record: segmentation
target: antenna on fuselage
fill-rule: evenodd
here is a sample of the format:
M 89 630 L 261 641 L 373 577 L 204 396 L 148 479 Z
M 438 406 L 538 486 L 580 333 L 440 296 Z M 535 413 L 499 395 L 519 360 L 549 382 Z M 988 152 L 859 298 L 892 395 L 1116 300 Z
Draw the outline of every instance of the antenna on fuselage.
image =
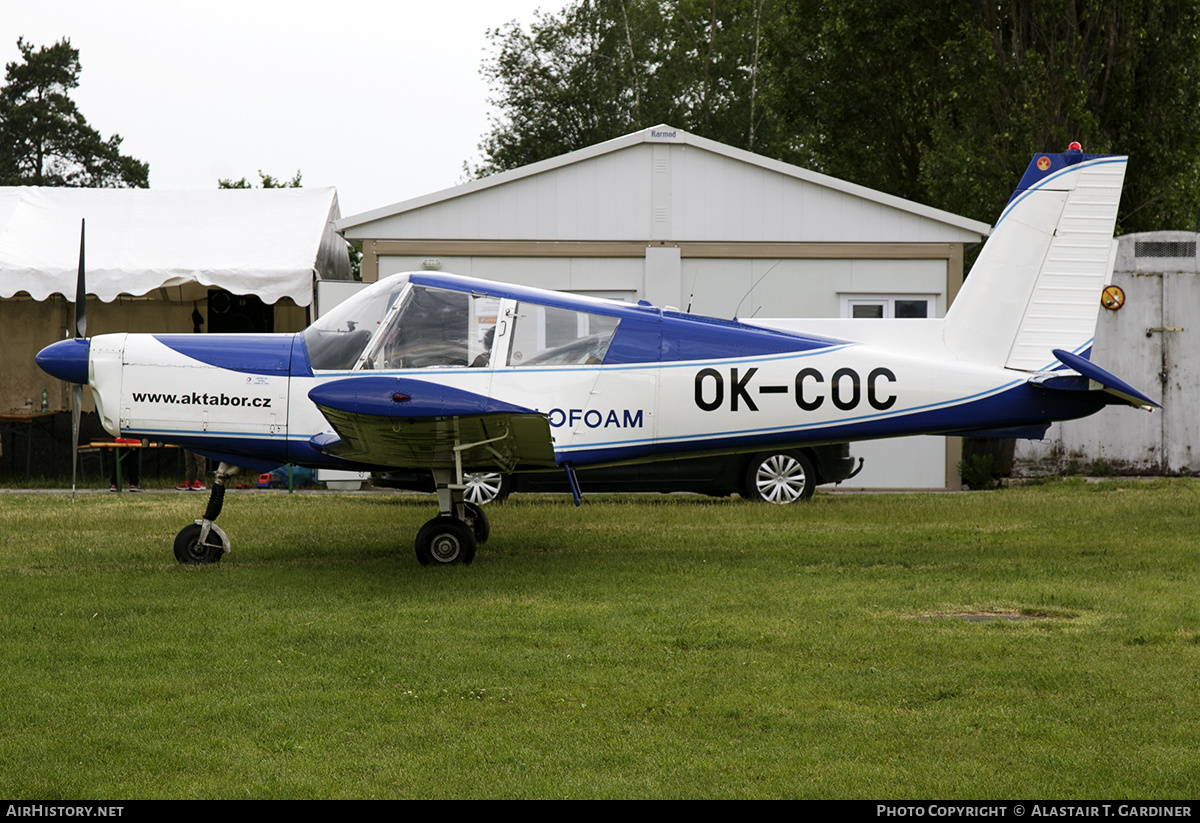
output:
M 737 318 L 741 305 L 758 284 L 778 266 L 782 263 L 782 258 L 780 258 L 752 284 L 738 304 L 733 315 L 733 319 Z M 757 310 L 750 316 L 754 316 L 758 310 Z M 759 310 L 762 309 L 760 305 Z

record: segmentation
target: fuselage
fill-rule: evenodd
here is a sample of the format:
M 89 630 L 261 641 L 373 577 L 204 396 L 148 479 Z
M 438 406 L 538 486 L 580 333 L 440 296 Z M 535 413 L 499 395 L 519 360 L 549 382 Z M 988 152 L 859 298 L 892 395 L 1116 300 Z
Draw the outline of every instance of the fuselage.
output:
M 814 444 L 909 435 L 1037 427 L 1095 412 L 1106 400 L 1088 392 L 1051 392 L 1029 382 L 1030 373 L 953 359 L 942 348 L 925 357 L 910 347 L 889 347 L 774 331 L 737 323 L 450 276 L 412 274 L 381 282 L 303 333 L 291 335 L 98 335 L 86 346 L 63 340 L 61 369 L 70 356 L 77 375 L 81 347 L 87 359 L 87 376 L 103 425 L 111 434 L 170 442 L 250 467 L 282 464 L 384 468 L 390 465 L 349 462 L 324 452 L 312 441 L 331 427 L 309 395 L 316 387 L 363 376 L 410 378 L 468 393 L 482 402 L 522 407 L 547 416 L 555 461 L 579 466 L 650 459 L 671 455 L 750 451 L 770 446 Z

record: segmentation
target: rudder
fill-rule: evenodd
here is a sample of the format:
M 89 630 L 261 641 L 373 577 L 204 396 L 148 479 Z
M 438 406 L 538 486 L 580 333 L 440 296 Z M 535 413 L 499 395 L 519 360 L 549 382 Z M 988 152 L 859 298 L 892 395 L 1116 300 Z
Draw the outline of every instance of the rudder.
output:
M 1127 160 L 1124 156 L 1085 155 L 1080 151 L 1035 155 L 945 318 L 946 343 L 959 358 L 1026 371 L 1040 371 L 1056 364 L 1052 349 L 1080 352 L 1090 346 L 1095 332 L 1100 292 L 1110 279 L 1115 252 L 1113 234 Z

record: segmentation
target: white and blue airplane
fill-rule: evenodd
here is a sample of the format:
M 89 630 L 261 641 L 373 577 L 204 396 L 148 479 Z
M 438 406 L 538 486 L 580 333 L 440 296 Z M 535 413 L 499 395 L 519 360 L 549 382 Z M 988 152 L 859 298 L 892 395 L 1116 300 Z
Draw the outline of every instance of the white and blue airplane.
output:
M 490 532 L 485 512 L 464 498 L 464 472 L 510 472 L 564 468 L 579 499 L 574 468 L 918 434 L 1041 437 L 1051 422 L 1083 417 L 1115 402 L 1148 409 L 1158 404 L 1088 359 L 1102 292 L 1111 274 L 1115 248 L 1112 238 L 1127 157 L 1087 155 L 1074 146 L 1066 153 L 1035 156 L 944 319 L 814 321 L 815 334 L 784 331 L 639 304 L 633 305 L 439 273 L 408 273 L 382 279 L 297 334 L 105 334 L 86 339 L 81 315 L 76 337 L 44 348 L 36 360 L 50 375 L 91 388 L 102 424 L 113 436 L 154 439 L 193 450 L 221 462 L 206 513 L 179 533 L 173 548 L 182 563 L 217 562 L 229 548 L 229 537 L 215 522 L 233 466 L 265 470 L 285 463 L 364 470 L 428 468 L 435 478 L 439 511 L 416 535 L 416 555 L 422 564 L 470 563 Z

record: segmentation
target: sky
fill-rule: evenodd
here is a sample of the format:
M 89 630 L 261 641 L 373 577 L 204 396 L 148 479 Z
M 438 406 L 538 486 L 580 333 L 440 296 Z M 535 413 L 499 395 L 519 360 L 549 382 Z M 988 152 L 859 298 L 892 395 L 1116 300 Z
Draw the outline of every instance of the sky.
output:
M 479 70 L 490 47 L 486 32 L 514 20 L 527 27 L 537 9 L 559 12 L 566 0 L 342 0 L 318 3 L 307 0 L 219 0 L 182 4 L 150 0 L 0 0 L 0 63 L 18 60 L 17 37 L 40 48 L 67 37 L 80 53 L 80 85 L 71 95 L 86 121 L 106 139 L 119 133 L 124 153 L 149 164 L 151 189 L 214 189 L 221 178 L 257 180 L 259 171 L 288 180 L 300 171 L 304 187 L 336 186 L 343 217 L 451 187 L 466 180 L 463 164 L 481 161 L 478 145 L 489 125 L 488 87 Z

